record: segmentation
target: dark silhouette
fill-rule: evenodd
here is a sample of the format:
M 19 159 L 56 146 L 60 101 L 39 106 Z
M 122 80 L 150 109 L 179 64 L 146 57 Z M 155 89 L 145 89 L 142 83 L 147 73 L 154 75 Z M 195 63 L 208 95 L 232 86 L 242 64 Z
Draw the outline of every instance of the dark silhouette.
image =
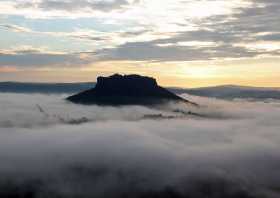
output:
M 66 99 L 74 103 L 90 105 L 90 104 L 105 105 L 151 105 L 160 104 L 171 101 L 180 102 L 190 102 L 182 98 L 159 86 L 154 78 L 146 77 L 138 75 L 122 75 L 116 74 L 109 77 L 98 77 L 96 86 L 94 88 L 69 97 Z

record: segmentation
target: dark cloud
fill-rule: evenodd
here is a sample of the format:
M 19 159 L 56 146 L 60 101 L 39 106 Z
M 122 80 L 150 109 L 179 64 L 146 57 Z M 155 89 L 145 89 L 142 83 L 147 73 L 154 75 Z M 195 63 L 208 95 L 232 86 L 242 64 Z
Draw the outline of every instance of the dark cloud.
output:
M 130 3 L 126 0 L 109 0 L 111 1 L 105 0 L 102 1 L 98 0 L 48 0 L 41 0 L 43 1 L 29 3 L 31 2 L 18 2 L 17 5 L 18 8 L 39 8 L 45 10 L 58 10 L 73 11 L 77 11 L 86 9 L 90 9 L 96 11 L 110 11 L 123 8 L 125 6 L 130 5 Z M 134 1 L 134 3 L 138 2 L 139 1 Z
M 280 33 L 275 33 L 273 34 L 274 33 L 270 34 L 263 35 L 256 37 L 260 40 L 269 41 L 280 41 Z
M 161 46 L 161 44 L 167 44 L 177 42 L 192 41 L 194 40 L 182 40 L 178 37 L 179 38 L 175 38 L 164 40 L 158 40 L 146 42 L 132 42 L 121 45 L 115 48 L 107 49 L 97 52 L 99 55 L 99 60 L 126 60 L 149 61 L 184 61 L 205 60 L 209 60 L 219 58 L 233 58 L 250 57 L 254 57 L 262 53 L 255 51 L 251 51 L 243 47 L 234 46 L 230 44 L 222 43 L 212 47 L 206 46 L 189 46 L 171 45 Z M 206 37 L 205 41 L 213 41 L 217 37 L 216 33 L 212 40 L 208 39 L 211 37 Z M 195 35 L 195 32 L 191 33 Z
M 28 68 L 28 67 L 32 68 L 41 67 L 45 67 L 62 66 L 60 67 L 69 66 L 79 66 L 87 64 L 91 62 L 91 61 L 85 58 L 81 58 L 81 54 L 77 53 L 70 54 L 64 53 L 63 54 L 46 52 L 39 51 L 35 49 L 24 49 L 22 50 L 20 49 L 13 52 L 1 52 L 0 50 L 0 67 L 4 67 L 9 66 Z
M 190 49 L 186 47 L 171 46 L 163 47 L 158 46 L 152 42 L 130 42 L 132 43 L 127 43 L 111 49 L 106 49 L 96 53 L 98 53 L 101 60 L 132 60 L 143 61 L 141 60 L 148 61 L 171 61 L 178 60 L 176 61 L 189 60 L 193 60 L 208 59 L 207 54 L 198 49 Z

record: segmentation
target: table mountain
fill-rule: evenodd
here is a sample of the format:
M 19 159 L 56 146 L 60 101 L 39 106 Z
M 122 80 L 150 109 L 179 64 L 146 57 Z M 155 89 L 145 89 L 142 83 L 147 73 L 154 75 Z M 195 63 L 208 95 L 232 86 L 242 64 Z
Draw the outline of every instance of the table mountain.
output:
M 116 74 L 109 77 L 98 77 L 96 86 L 92 89 L 82 92 L 72 96 L 68 97 L 67 100 L 73 102 L 73 103 L 89 105 L 93 104 L 100 105 L 109 105 L 113 106 L 118 105 L 151 105 L 160 104 L 171 101 L 178 102 L 185 102 L 190 103 L 186 100 L 159 86 L 154 78 L 147 77 L 138 75 L 122 75 Z

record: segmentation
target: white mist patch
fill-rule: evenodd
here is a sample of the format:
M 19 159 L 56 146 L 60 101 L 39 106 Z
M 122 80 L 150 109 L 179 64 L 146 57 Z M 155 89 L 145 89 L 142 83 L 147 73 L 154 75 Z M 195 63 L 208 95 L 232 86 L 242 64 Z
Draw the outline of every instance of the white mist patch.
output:
M 29 94 L 31 95 L 23 94 L 0 94 L 0 104 L 1 108 L 0 121 L 0 127 L 37 127 L 50 125 L 67 123 L 78 124 L 85 122 L 107 121 L 112 120 L 120 120 L 133 121 L 145 118 L 146 115 L 156 115 L 175 116 L 175 114 L 170 107 L 161 109 L 139 106 L 119 107 L 91 106 L 77 105 L 65 100 L 66 95 L 51 95 Z M 182 110 L 189 110 L 186 105 Z
M 214 198 L 228 197 L 232 198 L 271 197 L 279 197 L 280 179 L 280 126 L 279 122 L 280 112 L 280 104 L 275 101 L 271 103 L 240 101 L 225 101 L 198 97 L 186 96 L 190 100 L 200 104 L 200 108 L 191 109 L 208 116 L 202 117 L 189 116 L 172 119 L 155 120 L 151 119 L 138 119 L 147 114 L 175 114 L 170 109 L 180 109 L 181 105 L 172 106 L 172 103 L 163 110 L 140 107 L 105 107 L 73 105 L 62 99 L 66 96 L 46 95 L 1 94 L 0 101 L 0 194 L 3 198 L 8 196 L 22 197 L 31 192 L 33 197 L 159 197 L 163 197 L 171 193 L 169 197 Z M 58 118 L 76 118 L 85 117 L 91 121 L 83 124 L 73 125 L 63 123 Z

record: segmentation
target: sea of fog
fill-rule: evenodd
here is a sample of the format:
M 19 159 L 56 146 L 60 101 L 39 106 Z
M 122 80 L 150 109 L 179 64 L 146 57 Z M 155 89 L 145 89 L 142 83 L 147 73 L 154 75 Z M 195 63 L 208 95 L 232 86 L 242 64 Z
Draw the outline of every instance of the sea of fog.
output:
M 280 101 L 273 101 L 255 102 L 243 100 L 228 101 L 183 95 L 188 99 L 199 104 L 199 108 L 180 104 L 171 104 L 155 108 L 135 106 L 125 107 L 110 107 L 84 106 L 72 104 L 64 100 L 67 95 L 0 94 L 0 197 L 27 198 L 86 198 L 90 197 L 103 198 L 264 198 L 280 198 Z M 190 111 L 198 114 L 188 115 L 181 113 Z

